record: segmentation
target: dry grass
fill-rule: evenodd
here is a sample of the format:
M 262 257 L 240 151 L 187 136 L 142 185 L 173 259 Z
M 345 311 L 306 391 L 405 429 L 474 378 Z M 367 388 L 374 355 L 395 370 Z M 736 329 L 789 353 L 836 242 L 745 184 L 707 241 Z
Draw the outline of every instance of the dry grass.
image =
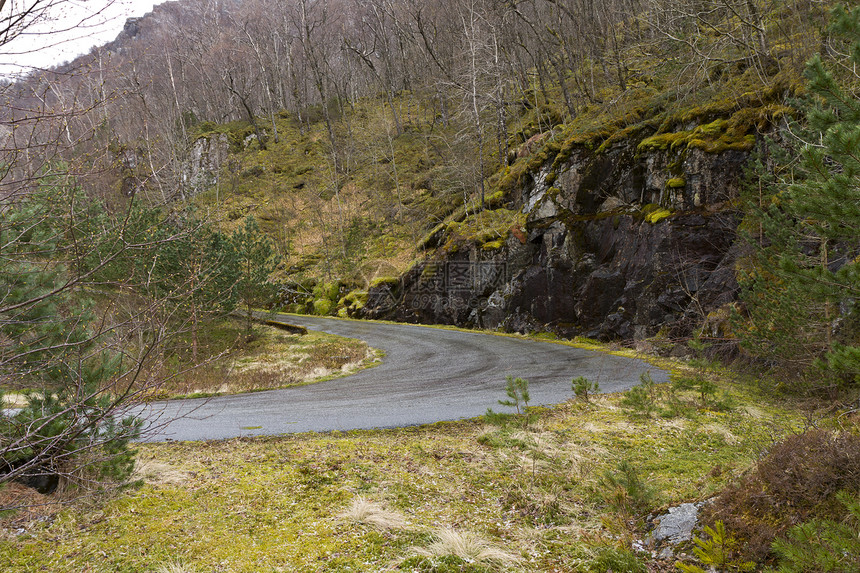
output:
M 174 562 L 161 565 L 156 569 L 156 573 L 195 573 L 195 570 L 180 562 Z
M 134 471 L 131 477 L 132 481 L 137 480 L 142 480 L 149 484 L 160 485 L 169 485 L 180 486 L 186 484 L 193 476 L 190 472 L 176 468 L 168 464 L 154 460 L 146 460 L 138 459 L 135 465 Z
M 156 571 L 172 563 L 201 572 L 315 571 L 470 570 L 557 572 L 591 568 L 601 548 L 641 534 L 632 522 L 622 521 L 608 505 L 596 479 L 625 459 L 672 504 L 711 496 L 751 463 L 775 427 L 792 427 L 798 416 L 755 399 L 766 420 L 749 419 L 741 408 L 731 412 L 691 411 L 688 418 L 651 420 L 629 419 L 622 409 L 573 401 L 545 410 L 525 429 L 515 421 L 504 426 L 488 426 L 477 420 L 389 430 L 299 435 L 191 443 L 140 444 L 138 474 L 146 483 L 139 490 L 127 490 L 103 503 L 74 505 L 49 522 L 0 539 L 0 562 L 21 573 L 99 571 Z M 731 444 L 721 433 L 701 428 L 714 424 L 727 428 L 740 442 Z
M 414 554 L 431 557 L 455 556 L 468 562 L 475 562 L 502 568 L 512 566 L 520 561 L 519 557 L 492 544 L 477 534 L 458 531 L 452 528 L 441 528 L 434 532 L 435 541 L 426 548 L 413 548 Z
M 375 502 L 368 500 L 361 496 L 354 498 L 349 507 L 338 515 L 341 520 L 370 526 L 382 531 L 394 529 L 405 529 L 409 524 L 405 517 L 398 512 L 384 509 L 381 505 Z
M 151 399 L 200 395 L 225 394 L 234 394 L 309 384 L 333 377 L 347 375 L 374 363 L 378 360 L 377 353 L 362 341 L 316 332 L 301 336 L 286 333 L 272 327 L 258 326 L 256 339 L 250 344 L 217 361 L 171 377 L 157 388 Z
M 727 428 L 723 425 L 718 423 L 710 423 L 702 426 L 702 430 L 712 434 L 722 436 L 726 443 L 733 445 L 739 443 L 739 438 Z
M 0 537 L 7 536 L 14 536 L 30 528 L 33 523 L 52 519 L 65 505 L 65 500 L 61 494 L 43 495 L 32 489 L 16 482 L 0 484 Z

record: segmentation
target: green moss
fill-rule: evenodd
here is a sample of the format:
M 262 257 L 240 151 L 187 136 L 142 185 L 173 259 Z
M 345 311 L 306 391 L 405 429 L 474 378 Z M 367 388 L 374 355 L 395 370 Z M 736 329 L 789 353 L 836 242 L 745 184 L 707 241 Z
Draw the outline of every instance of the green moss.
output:
M 655 224 L 664 219 L 672 215 L 671 211 L 667 209 L 661 208 L 646 215 L 645 219 L 648 223 Z
M 500 248 L 505 245 L 505 239 L 499 239 L 493 241 L 487 242 L 481 245 L 481 250 L 495 250 Z
M 327 282 L 321 283 L 315 286 L 312 291 L 314 298 L 328 300 L 333 302 L 338 300 L 341 284 L 338 280 L 333 282 Z
M 674 150 L 681 147 L 686 148 L 689 141 L 692 136 L 692 132 L 683 132 L 658 134 L 647 138 L 641 141 L 637 146 L 637 150 L 642 151 L 659 151 Z
M 657 204 L 647 204 L 641 208 L 641 213 L 645 221 L 651 224 L 655 224 L 664 219 L 665 219 L 673 214 L 670 210 L 663 207 Z
M 360 310 L 364 307 L 367 301 L 368 295 L 367 291 L 363 290 L 353 290 L 340 299 L 337 304 L 337 316 L 344 318 L 356 316 Z
M 351 291 L 341 299 L 340 304 L 347 306 L 351 306 L 360 307 L 367 303 L 368 292 L 364 290 L 354 290 Z
M 688 149 L 700 149 L 708 153 L 721 153 L 732 150 L 749 151 L 756 143 L 755 133 L 764 130 L 766 125 L 779 119 L 789 112 L 790 108 L 773 103 L 753 108 L 743 108 L 734 112 L 729 118 L 719 118 L 708 123 L 697 126 L 691 130 L 658 133 L 642 140 L 636 148 L 640 151 L 682 151 Z
M 723 119 L 718 119 L 710 123 L 699 126 L 694 129 L 694 131 L 706 136 L 712 136 L 719 135 L 725 132 L 728 124 L 727 120 Z
M 370 288 L 376 288 L 385 286 L 394 287 L 398 286 L 400 283 L 400 278 L 396 276 L 385 276 L 381 277 L 378 277 L 372 280 L 370 284 Z
M 499 188 L 494 192 L 486 197 L 485 202 L 486 208 L 491 210 L 502 207 L 507 197 L 507 192 L 503 189 Z
M 467 244 L 474 244 L 489 249 L 500 248 L 509 235 L 512 228 L 522 228 L 525 224 L 525 215 L 518 211 L 502 209 L 487 211 L 482 211 L 470 216 L 461 222 L 452 222 L 448 224 L 448 240 L 445 247 L 450 251 Z
M 686 183 L 685 179 L 682 177 L 675 177 L 668 180 L 666 184 L 667 188 L 674 189 L 681 188 L 685 187 Z
M 329 315 L 332 311 L 335 306 L 331 300 L 327 299 L 316 299 L 313 303 L 313 310 L 314 314 L 322 316 Z

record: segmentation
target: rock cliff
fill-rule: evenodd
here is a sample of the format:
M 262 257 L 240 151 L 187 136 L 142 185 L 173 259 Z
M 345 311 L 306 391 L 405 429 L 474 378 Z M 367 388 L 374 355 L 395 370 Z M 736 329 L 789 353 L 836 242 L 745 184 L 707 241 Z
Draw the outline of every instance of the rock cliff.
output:
M 208 188 L 217 183 L 219 173 L 222 165 L 227 159 L 229 155 L 229 142 L 226 134 L 214 134 L 209 136 L 200 137 L 195 140 L 191 147 L 189 154 L 182 167 L 182 187 L 192 195 L 199 190 Z
M 548 330 L 564 336 L 582 335 L 602 339 L 638 340 L 657 335 L 684 336 L 703 323 L 708 315 L 736 298 L 738 288 L 734 273 L 736 229 L 741 215 L 734 207 L 748 151 L 738 148 L 709 152 L 692 146 L 658 148 L 627 140 L 597 153 L 582 145 L 553 170 L 548 162 L 517 187 L 507 207 L 522 211 L 524 224 L 512 227 L 506 238 L 491 244 L 447 242 L 443 228 L 428 243 L 435 248 L 397 281 L 384 282 L 371 289 L 364 313 L 367 317 L 497 328 L 509 331 Z

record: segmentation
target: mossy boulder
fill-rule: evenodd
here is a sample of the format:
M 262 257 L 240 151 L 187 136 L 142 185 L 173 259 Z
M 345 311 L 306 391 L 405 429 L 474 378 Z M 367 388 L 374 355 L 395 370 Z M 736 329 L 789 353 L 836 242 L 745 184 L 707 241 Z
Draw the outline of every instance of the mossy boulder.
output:
M 332 310 L 335 308 L 335 304 L 331 300 L 325 299 L 316 299 L 313 303 L 313 313 L 317 315 L 324 316 L 332 314 Z
M 375 278 L 370 282 L 370 288 L 379 288 L 387 286 L 390 287 L 395 287 L 399 285 L 400 281 L 400 277 L 394 276 L 384 276 Z
M 333 302 L 337 301 L 340 293 L 341 284 L 338 280 L 333 282 L 327 282 L 319 284 L 313 288 L 313 295 L 315 299 L 325 299 Z
M 368 296 L 368 292 L 364 290 L 353 290 L 343 297 L 342 297 L 338 303 L 338 316 L 344 317 L 349 316 L 358 316 L 360 312 L 367 302 Z

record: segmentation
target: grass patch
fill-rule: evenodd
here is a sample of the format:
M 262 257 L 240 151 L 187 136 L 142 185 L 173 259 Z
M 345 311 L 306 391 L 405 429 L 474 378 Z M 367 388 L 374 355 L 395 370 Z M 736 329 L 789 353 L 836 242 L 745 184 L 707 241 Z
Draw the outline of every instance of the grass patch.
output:
M 200 367 L 188 369 L 180 363 L 172 364 L 178 373 L 169 378 L 150 398 L 155 399 L 200 397 L 258 391 L 311 384 L 350 374 L 379 363 L 381 356 L 380 352 L 367 346 L 363 341 L 312 331 L 305 335 L 293 334 L 271 326 L 255 325 L 253 337 L 244 338 L 243 326 L 232 321 L 220 326 L 221 332 L 210 335 L 217 340 L 237 340 L 237 345 L 233 350 L 222 349 L 218 345 L 208 346 L 208 352 L 221 351 L 224 355 Z
M 721 391 L 731 393 L 737 407 L 723 412 L 692 408 L 673 418 L 633 416 L 621 407 L 621 395 L 594 395 L 589 403 L 573 400 L 553 408 L 533 409 L 534 422 L 489 426 L 481 419 L 400 429 L 229 440 L 217 442 L 141 444 L 137 476 L 145 485 L 97 504 L 77 503 L 62 510 L 49 522 L 30 522 L 21 535 L 6 526 L 0 544 L 0 559 L 16 571 L 151 571 L 174 563 L 193 571 L 501 571 L 598 570 L 603 562 L 632 560 L 631 555 L 617 553 L 618 541 L 642 536 L 641 518 L 670 504 L 705 499 L 747 471 L 765 448 L 802 423 L 801 413 L 766 401 L 724 380 L 716 380 Z M 655 495 L 637 495 L 640 486 Z

